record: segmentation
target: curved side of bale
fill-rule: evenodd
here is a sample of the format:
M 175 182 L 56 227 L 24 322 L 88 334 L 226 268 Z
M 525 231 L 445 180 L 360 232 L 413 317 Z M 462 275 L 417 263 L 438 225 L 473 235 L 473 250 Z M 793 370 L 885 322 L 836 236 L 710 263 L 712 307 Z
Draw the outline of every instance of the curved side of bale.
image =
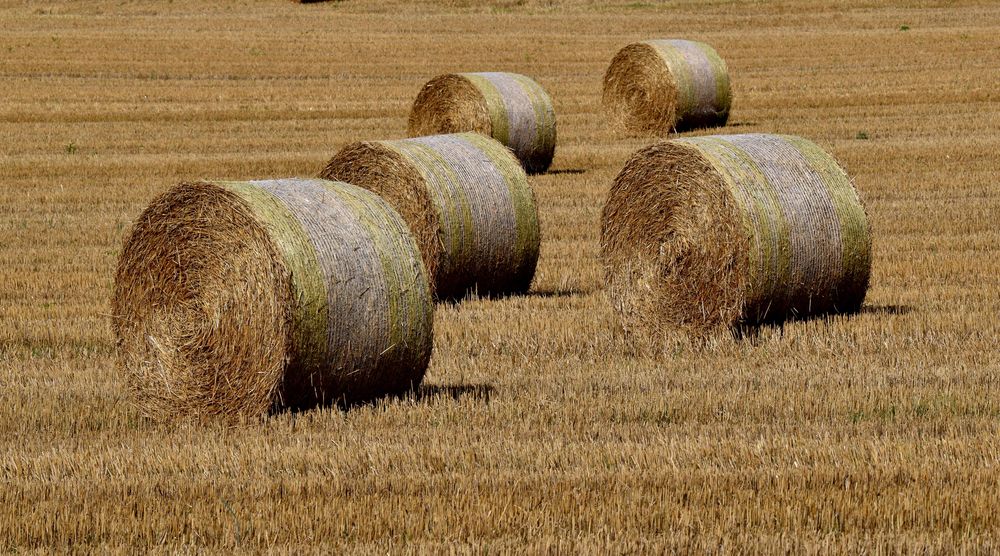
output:
M 422 87 L 415 100 L 408 118 L 408 135 L 412 137 L 465 132 L 475 132 L 490 136 L 493 132 L 493 122 L 489 108 L 482 94 L 471 81 L 461 74 L 445 74 L 433 78 Z
M 447 217 L 433 200 L 427 180 L 408 158 L 403 156 L 391 141 L 356 142 L 346 146 L 334 156 L 320 174 L 321 178 L 346 182 L 372 191 L 388 202 L 403 217 L 418 245 L 432 291 L 436 290 L 437 277 L 445 246 L 440 237 L 442 233 L 442 216 Z
M 408 123 L 408 133 L 411 137 L 473 131 L 492 137 L 512 149 L 528 173 L 543 173 L 551 165 L 556 146 L 556 118 L 551 98 L 537 82 L 523 75 L 503 72 L 484 72 L 480 73 L 447 74 L 434 78 L 423 87 L 413 104 Z
M 350 185 L 319 180 L 290 179 L 258 182 L 202 182 L 181 184 L 156 199 L 138 219 L 118 261 L 112 305 L 114 329 L 119 350 L 119 363 L 143 411 L 152 417 L 209 416 L 244 419 L 285 408 L 305 408 L 326 403 L 359 401 L 404 391 L 420 383 L 430 358 L 433 305 L 417 246 L 397 212 L 372 193 Z
M 614 57 L 604 77 L 602 101 L 615 129 L 627 134 L 664 136 L 671 131 L 725 125 L 728 119 L 731 103 L 731 92 L 727 66 L 712 47 L 704 43 L 685 40 L 651 40 L 626 46 Z
M 813 143 L 797 137 L 758 134 L 688 138 L 656 144 L 635 153 L 615 180 L 602 215 L 602 251 L 609 296 L 623 316 L 625 327 L 655 331 L 674 325 L 699 329 L 776 321 L 808 315 L 855 312 L 861 307 L 868 287 L 871 264 L 871 240 L 866 214 L 847 175 L 828 154 Z
M 437 297 L 457 298 L 474 288 L 480 295 L 498 295 L 526 292 L 530 286 L 539 255 L 540 235 L 534 197 L 523 169 L 508 149 L 490 138 L 474 133 L 461 133 L 395 141 L 363 142 L 348 145 L 334 156 L 322 173 L 322 177 L 347 181 L 379 193 L 395 207 L 414 230 Z

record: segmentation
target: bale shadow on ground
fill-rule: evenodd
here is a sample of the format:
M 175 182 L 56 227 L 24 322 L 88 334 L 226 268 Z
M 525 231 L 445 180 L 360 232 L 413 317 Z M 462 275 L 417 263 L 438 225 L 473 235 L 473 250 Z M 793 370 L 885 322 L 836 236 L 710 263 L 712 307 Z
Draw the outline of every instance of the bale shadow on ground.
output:
M 558 298 L 587 295 L 593 292 L 575 288 L 570 288 L 568 289 L 561 289 L 541 290 L 531 291 L 525 294 L 527 297 L 546 298 Z
M 576 288 L 554 288 L 550 289 L 534 290 L 526 292 L 503 292 L 503 291 L 480 294 L 474 290 L 469 290 L 464 295 L 451 296 L 438 299 L 438 303 L 455 306 L 467 301 L 497 301 L 501 300 L 521 297 L 530 298 L 562 298 L 576 296 L 584 296 L 593 293 L 593 291 Z
M 488 404 L 495 389 L 492 385 L 481 383 L 479 384 L 422 384 L 412 395 L 417 402 L 442 398 L 451 398 L 455 400 L 459 400 L 463 398 L 470 398 L 474 400 L 478 400 Z
M 783 331 L 785 326 L 789 324 L 806 322 L 818 320 L 828 320 L 838 317 L 845 317 L 850 318 L 865 315 L 882 315 L 897 316 L 909 314 L 915 311 L 914 306 L 901 304 L 871 305 L 865 304 L 857 311 L 812 314 L 808 315 L 794 315 L 780 320 L 766 321 L 761 323 L 740 325 L 732 329 L 733 337 L 739 340 L 753 341 L 759 338 L 763 330 L 769 329 Z
M 904 315 L 909 314 L 915 311 L 915 307 L 911 305 L 895 304 L 888 304 L 886 305 L 864 305 L 859 312 L 859 314 L 888 315 Z
M 494 386 L 487 384 L 422 384 L 415 389 L 372 396 L 350 399 L 342 399 L 331 402 L 325 401 L 299 406 L 290 406 L 278 408 L 272 412 L 275 414 L 286 413 L 297 415 L 315 410 L 332 407 L 344 412 L 349 412 L 366 407 L 370 407 L 385 403 L 394 403 L 410 400 L 420 403 L 446 398 L 457 400 L 468 398 L 488 403 L 494 391 Z
M 412 400 L 418 403 L 426 402 L 444 398 L 450 398 L 457 401 L 466 398 L 488 403 L 493 395 L 494 386 L 487 384 L 422 384 L 415 389 L 404 392 L 391 393 L 379 396 L 337 401 L 331 404 L 322 403 L 307 407 L 290 407 L 282 409 L 294 414 L 309 411 L 321 407 L 332 406 L 342 411 L 348 412 L 365 407 L 369 407 L 385 402 L 391 403 L 407 400 Z

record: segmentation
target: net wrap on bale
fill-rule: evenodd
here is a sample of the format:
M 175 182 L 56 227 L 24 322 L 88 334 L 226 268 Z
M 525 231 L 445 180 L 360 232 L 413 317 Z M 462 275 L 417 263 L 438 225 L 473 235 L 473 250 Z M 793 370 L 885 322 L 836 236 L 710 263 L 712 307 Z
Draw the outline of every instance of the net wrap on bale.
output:
M 530 78 L 516 73 L 493 72 L 449 74 L 436 77 L 424 85 L 413 104 L 408 123 L 409 137 L 464 132 L 477 132 L 492 137 L 510 148 L 518 158 L 527 172 L 532 174 L 545 172 L 551 164 L 556 146 L 556 118 L 551 98 L 541 86 Z
M 138 218 L 119 258 L 112 303 L 114 328 L 122 368 L 142 410 L 152 417 L 192 416 L 246 419 L 285 408 L 305 408 L 321 404 L 361 401 L 408 390 L 420 384 L 430 358 L 433 302 L 417 246 L 400 216 L 390 205 L 369 191 L 350 185 L 313 178 L 249 182 L 200 182 L 180 184 L 154 200 Z
M 645 41 L 628 45 L 615 55 L 604 77 L 602 101 L 613 127 L 626 134 L 664 136 L 671 131 L 725 125 L 729 117 L 731 94 L 728 70 L 725 62 L 710 45 L 696 41 L 670 39 Z
M 867 215 L 850 180 L 834 159 L 813 143 L 794 136 L 751 134 L 689 138 L 662 142 L 636 152 L 614 181 L 603 212 L 601 245 L 608 295 L 623 317 L 624 327 L 656 332 L 675 326 L 703 329 L 778 321 L 792 317 L 859 310 L 866 294 L 871 269 L 871 242 Z
M 481 296 L 527 292 L 533 277 L 539 253 L 540 237 L 538 218 L 533 194 L 524 171 L 509 150 L 493 139 L 474 133 L 462 133 L 389 141 L 361 142 L 348 145 L 335 155 L 320 175 L 325 178 L 343 180 L 374 191 L 389 201 L 405 219 L 417 240 L 436 295 L 440 298 L 457 298 L 474 288 Z

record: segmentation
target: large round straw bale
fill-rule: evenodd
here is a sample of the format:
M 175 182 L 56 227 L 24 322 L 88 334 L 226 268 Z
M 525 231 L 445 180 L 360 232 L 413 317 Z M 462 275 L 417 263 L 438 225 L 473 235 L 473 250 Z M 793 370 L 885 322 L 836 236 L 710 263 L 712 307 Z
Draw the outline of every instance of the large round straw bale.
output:
M 113 323 L 122 368 L 142 410 L 152 417 L 217 416 L 243 419 L 286 408 L 304 408 L 320 404 L 362 401 L 411 389 L 421 382 L 430 356 L 433 303 L 417 247 L 404 222 L 388 204 L 370 192 L 351 185 L 315 179 L 288 179 L 256 182 L 201 182 L 181 184 L 154 200 L 137 220 L 119 258 L 112 305 Z
M 712 47 L 700 42 L 684 40 L 650 40 L 629 45 L 619 51 L 613 59 L 604 77 L 602 101 L 613 127 L 624 134 L 664 136 L 672 131 L 703 127 L 725 125 L 728 119 L 731 101 L 730 83 L 726 64 Z
M 422 251 L 423 259 L 438 298 L 458 298 L 472 288 L 482 295 L 527 292 L 533 277 L 539 253 L 540 238 L 538 219 L 533 194 L 524 171 L 509 150 L 493 139 L 474 133 L 462 133 L 392 141 L 358 142 L 345 147 L 334 156 L 320 177 L 348 181 L 378 193 L 397 209 L 409 225 Z
M 516 73 L 485 72 L 440 75 L 424 85 L 413 104 L 408 123 L 408 135 L 412 137 L 473 131 L 492 137 L 510 148 L 521 162 L 527 172 L 532 174 L 545 172 L 552 162 L 556 145 L 556 123 L 555 112 L 550 97 L 540 85 L 530 78 Z
M 621 313 L 625 327 L 657 332 L 671 326 L 698 328 L 759 324 L 799 316 L 857 311 L 862 304 L 868 287 L 871 263 L 871 241 L 866 214 L 847 175 L 828 154 L 810 141 L 790 136 L 755 134 L 699 137 L 662 142 L 637 151 L 615 179 L 603 212 L 601 245 L 608 294 Z

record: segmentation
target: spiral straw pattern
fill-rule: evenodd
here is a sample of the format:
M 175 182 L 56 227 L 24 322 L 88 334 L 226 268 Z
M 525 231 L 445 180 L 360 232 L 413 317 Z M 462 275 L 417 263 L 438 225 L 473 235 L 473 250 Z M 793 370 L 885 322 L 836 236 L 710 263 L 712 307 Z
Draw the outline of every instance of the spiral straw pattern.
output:
M 616 54 L 604 77 L 602 100 L 614 128 L 624 134 L 664 136 L 673 131 L 724 125 L 728 120 L 732 97 L 727 66 L 712 47 L 704 43 L 686 40 L 651 40 L 628 45 Z
M 458 298 L 473 289 L 483 296 L 527 292 L 533 277 L 539 253 L 540 233 L 533 193 L 524 171 L 508 149 L 493 139 L 474 133 L 462 133 L 392 141 L 361 142 L 348 145 L 335 155 L 321 174 L 324 178 L 348 181 L 376 192 L 388 200 L 407 221 L 419 245 L 436 294 L 440 298 Z
M 627 163 L 612 186 L 602 217 L 602 254 L 609 294 L 629 327 L 658 331 L 669 325 L 702 328 L 769 322 L 809 315 L 858 311 L 867 291 L 871 267 L 871 240 L 867 217 L 850 179 L 831 157 L 810 141 L 792 136 L 753 134 L 697 137 L 663 142 L 638 151 Z
M 305 408 L 325 403 L 361 401 L 414 388 L 421 381 L 430 357 L 433 303 L 417 247 L 404 222 L 388 204 L 370 192 L 351 185 L 315 179 L 286 179 L 254 182 L 201 182 L 181 184 L 154 200 L 137 221 L 118 261 L 113 302 L 113 319 L 121 365 L 143 411 L 158 418 L 193 415 L 243 419 L 286 408 Z
M 521 162 L 528 174 L 544 173 L 551 164 L 556 149 L 556 118 L 551 98 L 539 84 L 530 78 L 516 73 L 494 72 L 471 73 L 449 74 L 436 77 L 424 85 L 413 104 L 408 123 L 408 133 L 410 137 L 473 131 L 492 137 L 510 148 Z

